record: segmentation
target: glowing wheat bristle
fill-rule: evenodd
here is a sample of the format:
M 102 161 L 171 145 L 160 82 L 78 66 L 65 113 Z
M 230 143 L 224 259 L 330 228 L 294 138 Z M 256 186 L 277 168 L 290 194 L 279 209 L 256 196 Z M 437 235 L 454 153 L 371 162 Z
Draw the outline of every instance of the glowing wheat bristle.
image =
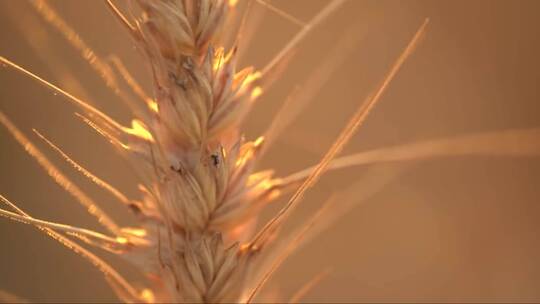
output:
M 323 173 L 330 163 L 337 155 L 348 141 L 356 130 L 365 119 L 371 110 L 379 100 L 382 94 L 405 60 L 409 56 L 423 34 L 428 23 L 427 18 L 393 66 L 381 85 L 372 97 L 368 98 L 361 106 L 329 150 L 299 188 L 280 211 L 259 233 L 255 238 L 252 243 L 258 247 L 260 242 L 274 229 L 279 225 L 301 199 L 306 190 L 314 184 Z
M 138 299 L 139 295 L 135 288 L 130 285 L 126 280 L 109 265 L 95 255 L 52 229 L 45 227 L 40 227 L 36 227 L 69 249 L 80 255 L 91 263 L 96 267 L 115 284 L 116 284 L 121 288 L 133 299 Z M 12 207 L 21 215 L 26 217 L 30 217 L 30 215 L 26 213 L 12 203 L 6 198 L 0 194 L 0 201 Z
M 14 220 L 44 228 L 50 228 L 55 230 L 77 235 L 81 235 L 93 239 L 107 243 L 112 244 L 116 244 L 118 241 L 118 239 L 101 234 L 91 230 L 75 227 L 63 224 L 56 223 L 42 220 L 20 215 L 6 210 L 0 209 L 0 215 Z
M 317 26 L 336 10 L 345 3 L 345 0 L 331 0 L 320 12 L 307 23 L 302 28 L 287 44 L 262 70 L 262 74 L 265 75 L 267 74 L 278 65 L 278 63 L 286 57 L 291 51 L 295 47 Z
M 319 273 L 307 282 L 294 294 L 293 295 L 288 302 L 289 303 L 299 303 L 302 298 L 317 285 L 325 278 L 330 274 L 331 270 L 332 269 L 325 269 Z
M 62 95 L 75 104 L 80 107 L 84 110 L 96 115 L 110 125 L 120 130 L 121 130 L 125 127 L 122 126 L 102 112 L 92 106 L 86 102 L 76 97 L 53 84 L 47 81 L 35 74 L 12 62 L 4 57 L 0 56 L 0 62 L 30 77 L 43 85 L 48 88 Z
M 77 170 L 97 185 L 101 187 L 110 193 L 114 196 L 121 202 L 127 205 L 131 202 L 127 197 L 114 187 L 104 181 L 76 162 L 57 146 L 39 132 L 33 128 L 34 133 L 44 141 L 54 150 L 60 154 L 63 158 Z
M 52 179 L 65 190 L 75 198 L 84 206 L 87 208 L 88 212 L 97 218 L 100 223 L 110 231 L 114 233 L 119 231 L 118 225 L 111 219 L 107 216 L 105 212 L 100 209 L 92 199 L 91 199 L 65 176 L 31 143 L 11 122 L 4 114 L 0 112 L 0 123 L 11 133 L 18 143 L 22 145 L 31 157 L 32 157 L 37 161 L 39 165 L 43 167 Z
M 115 94 L 125 101 L 128 99 L 125 95 L 119 88 L 116 80 L 111 71 L 110 67 L 97 56 L 96 54 L 76 32 L 76 31 L 69 26 L 44 0 L 32 0 L 31 2 L 36 11 L 50 24 L 58 30 L 75 49 L 79 51 L 82 56 L 104 81 L 107 87 L 111 89 Z

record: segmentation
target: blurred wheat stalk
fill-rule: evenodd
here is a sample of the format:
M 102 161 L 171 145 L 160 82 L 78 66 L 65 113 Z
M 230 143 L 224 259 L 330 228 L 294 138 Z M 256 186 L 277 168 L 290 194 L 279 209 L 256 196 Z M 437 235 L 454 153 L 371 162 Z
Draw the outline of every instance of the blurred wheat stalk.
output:
M 139 219 L 138 227 L 123 227 L 110 218 L 90 197 L 69 180 L 5 115 L 0 112 L 0 122 L 52 178 L 84 206 L 108 230 L 107 234 L 34 218 L 1 195 L 2 202 L 10 209 L 0 209 L 0 215 L 35 226 L 88 260 L 102 271 L 119 298 L 126 302 L 252 302 L 273 273 L 289 254 L 304 241 L 337 218 L 349 205 L 342 202 L 340 208 L 328 209 L 333 200 L 322 206 L 318 212 L 290 235 L 280 234 L 280 229 L 307 191 L 326 170 L 375 163 L 467 154 L 513 156 L 532 156 L 540 153 L 540 131 L 535 129 L 479 134 L 379 149 L 342 157 L 336 157 L 379 100 L 392 79 L 419 42 L 427 27 L 427 19 L 405 48 L 377 89 L 367 97 L 320 162 L 311 168 L 283 177 L 275 177 L 272 170 L 257 170 L 257 163 L 272 142 L 298 113 L 339 64 L 344 52 L 351 52 L 355 39 L 347 35 L 307 82 L 307 91 L 296 94 L 291 102 L 286 102 L 264 135 L 252 141 L 244 140 L 241 124 L 256 99 L 276 81 L 285 64 L 293 60 L 292 51 L 314 29 L 346 1 L 332 0 L 309 23 L 304 24 L 262 0 L 245 1 L 241 9 L 235 0 L 132 0 L 130 13 L 126 15 L 110 0 L 106 1 L 108 7 L 131 36 L 146 60 L 153 79 L 153 94 L 146 93 L 132 76 L 119 58 L 112 56 L 106 61 L 92 50 L 45 0 L 32 0 L 32 4 L 38 13 L 63 35 L 101 77 L 108 88 L 131 108 L 134 118 L 130 127 L 124 126 L 88 103 L 3 57 L 0 61 L 6 66 L 23 73 L 65 97 L 83 112 L 77 116 L 111 143 L 132 165 L 141 180 L 139 199 L 131 199 L 80 165 L 39 132 L 34 132 L 77 170 L 110 193 Z M 240 69 L 237 65 L 240 48 L 250 47 L 245 25 L 251 5 L 261 5 L 302 26 L 298 33 L 269 64 L 259 71 L 252 67 Z M 135 282 L 121 275 L 103 260 L 77 243 L 73 239 L 114 253 L 126 259 L 146 276 L 146 282 Z M 260 229 L 256 230 L 258 214 L 263 207 L 280 196 L 293 192 L 280 212 Z M 125 81 L 140 99 L 134 100 L 119 87 L 119 79 Z M 320 276 L 291 298 L 295 303 Z M 233 48 L 224 49 L 228 41 L 233 41 Z

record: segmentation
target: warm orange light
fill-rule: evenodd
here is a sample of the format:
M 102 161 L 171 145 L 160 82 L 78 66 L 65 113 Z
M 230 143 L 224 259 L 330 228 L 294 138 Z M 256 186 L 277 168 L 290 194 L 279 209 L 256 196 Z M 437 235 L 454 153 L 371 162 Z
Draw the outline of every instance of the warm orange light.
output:
M 153 100 L 149 100 L 148 99 L 147 104 L 150 109 L 151 110 L 156 113 L 158 113 L 158 106 L 157 102 L 156 102 Z
M 124 237 L 118 237 L 117 236 L 116 241 L 121 244 L 126 244 L 128 243 L 128 239 Z
M 262 77 L 262 73 L 258 71 L 256 71 L 254 72 L 249 74 L 244 81 L 244 84 L 248 84 L 251 83 L 256 80 L 260 79 Z
M 153 293 L 151 290 L 147 289 L 143 289 L 141 293 L 141 296 L 144 301 L 144 302 L 149 303 L 153 303 L 155 302 L 155 298 Z
M 132 121 L 132 128 L 130 129 L 125 129 L 125 130 L 128 134 L 136 136 L 145 140 L 151 141 L 152 142 L 154 141 L 152 136 L 150 132 L 147 130 L 142 122 L 136 119 L 135 119 L 133 120 Z
M 251 99 L 254 100 L 260 96 L 261 94 L 262 96 L 263 91 L 261 87 L 258 86 L 254 88 L 251 93 Z
M 238 0 L 229 0 L 229 3 L 228 3 L 231 8 L 235 7 L 238 3 Z
M 262 181 L 260 184 L 261 187 L 266 190 L 269 189 L 271 189 L 274 185 L 273 181 L 269 179 L 265 179 L 267 180 Z
M 145 229 L 136 228 L 133 228 L 125 227 L 127 228 L 122 228 L 122 231 L 128 234 L 130 234 L 134 236 L 140 237 L 144 237 L 148 234 L 147 233 Z
M 225 60 L 224 49 L 223 47 L 218 47 L 214 52 L 213 67 L 213 71 L 216 72 L 221 66 Z
M 261 136 L 257 138 L 254 142 L 254 147 L 259 147 L 264 141 L 264 136 Z

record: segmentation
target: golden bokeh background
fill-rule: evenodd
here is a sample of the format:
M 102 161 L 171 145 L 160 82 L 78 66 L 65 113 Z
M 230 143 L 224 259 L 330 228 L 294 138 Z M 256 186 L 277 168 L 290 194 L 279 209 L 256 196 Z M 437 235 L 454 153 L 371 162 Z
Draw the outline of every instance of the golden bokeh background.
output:
M 292 219 L 292 224 L 300 224 L 331 195 L 356 185 L 348 199 L 360 202 L 329 229 L 322 232 L 287 261 L 267 286 L 267 292 L 285 300 L 318 273 L 331 268 L 330 274 L 304 297 L 307 302 L 540 302 L 540 186 L 540 158 L 486 157 L 445 158 L 412 163 L 365 166 L 328 173 L 309 194 Z M 292 173 L 316 162 L 366 95 L 372 91 L 426 16 L 431 20 L 426 38 L 392 83 L 384 97 L 347 148 L 345 153 L 416 141 L 463 134 L 540 126 L 540 1 L 388 0 L 351 0 L 303 42 L 285 75 L 259 100 L 246 125 L 247 138 L 253 138 L 262 133 L 289 92 L 311 75 L 326 57 L 343 34 L 353 31 L 361 41 L 302 113 L 272 147 L 261 167 L 274 167 L 280 175 Z M 136 199 L 136 180 L 127 165 L 106 142 L 72 115 L 76 108 L 29 79 L 8 69 L 0 69 L 0 108 L 64 170 L 122 224 L 134 223 L 121 206 L 70 168 L 31 133 L 33 127 L 46 135 L 82 164 Z M 116 299 L 99 272 L 82 259 L 31 227 L 0 219 L 0 288 L 37 302 L 110 302 Z M 130 114 L 73 49 L 24 1 L 0 0 L 0 54 L 86 98 L 123 123 L 130 121 Z M 55 185 L 3 128 L 0 132 L 0 191 L 35 217 L 99 229 L 94 220 L 71 197 Z M 149 89 L 149 79 L 145 65 L 124 31 L 111 16 L 102 1 L 76 1 L 58 0 L 50 2 L 99 55 L 117 54 L 131 70 Z M 262 67 L 299 30 L 298 26 L 267 10 L 241 64 Z M 325 4 L 324 0 L 273 0 L 272 4 L 302 20 L 308 20 Z M 125 263 L 105 252 L 101 254 L 126 274 L 136 276 Z M 277 210 L 278 204 L 268 207 L 266 217 Z

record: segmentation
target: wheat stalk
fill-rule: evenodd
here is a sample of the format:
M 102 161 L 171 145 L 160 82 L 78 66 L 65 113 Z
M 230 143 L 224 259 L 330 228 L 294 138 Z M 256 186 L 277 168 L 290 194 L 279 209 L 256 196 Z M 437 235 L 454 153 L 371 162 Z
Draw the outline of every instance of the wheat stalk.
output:
M 0 113 L 0 121 L 15 138 L 61 186 L 89 210 L 107 230 L 108 234 L 34 218 L 2 196 L 1 200 L 12 210 L 0 209 L 0 215 L 35 226 L 89 260 L 101 270 L 121 300 L 127 302 L 252 302 L 266 282 L 286 257 L 304 241 L 310 228 L 330 213 L 326 205 L 296 233 L 286 237 L 280 234 L 280 228 L 310 187 L 314 185 L 325 171 L 370 163 L 466 154 L 538 155 L 540 147 L 531 140 L 540 137 L 537 130 L 514 131 L 503 136 L 486 134 L 470 137 L 462 137 L 369 151 L 341 158 L 336 157 L 380 99 L 391 81 L 424 34 L 427 20 L 422 25 L 378 87 L 361 105 L 330 149 L 316 166 L 286 177 L 274 177 L 273 170 L 257 171 L 256 164 L 272 141 L 289 121 L 280 114 L 264 136 L 252 141 L 245 140 L 242 135 L 242 122 L 255 101 L 269 85 L 279 67 L 303 38 L 342 4 L 343 0 L 332 1 L 308 23 L 304 24 L 261 0 L 256 1 L 302 26 L 301 30 L 266 67 L 259 72 L 252 67 L 238 69 L 238 48 L 242 45 L 242 15 L 234 46 L 226 51 L 223 40 L 236 34 L 230 19 L 237 1 L 211 0 L 158 1 L 150 0 L 134 0 L 131 15 L 126 17 L 112 0 L 105 2 L 137 44 L 147 62 L 152 75 L 153 94 L 146 94 L 119 59 L 113 56 L 103 61 L 44 0 L 36 0 L 31 3 L 43 17 L 63 34 L 73 47 L 79 50 L 112 91 L 132 109 L 134 118 L 131 127 L 123 126 L 90 104 L 1 56 L 1 63 L 27 75 L 63 96 L 81 109 L 80 118 L 107 139 L 133 166 L 141 177 L 141 199 L 132 200 L 79 164 L 38 131 L 34 132 L 77 170 L 110 193 L 137 216 L 139 224 L 137 228 L 122 227 L 101 210 L 94 201 L 56 168 L 6 116 Z M 147 276 L 145 282 L 133 282 L 123 277 L 99 257 L 74 242 L 72 238 L 119 255 Z M 270 202 L 291 191 L 295 192 L 280 212 L 259 231 L 255 231 L 255 223 L 262 208 Z M 306 95 L 297 99 L 308 100 L 329 75 L 336 64 L 330 61 L 310 80 Z M 119 87 L 113 66 L 141 100 L 131 100 Z M 338 44 L 337 51 L 352 50 L 349 38 L 343 45 Z M 509 143 L 519 144 L 518 149 L 505 149 Z M 296 302 L 306 290 L 302 289 L 292 299 Z

